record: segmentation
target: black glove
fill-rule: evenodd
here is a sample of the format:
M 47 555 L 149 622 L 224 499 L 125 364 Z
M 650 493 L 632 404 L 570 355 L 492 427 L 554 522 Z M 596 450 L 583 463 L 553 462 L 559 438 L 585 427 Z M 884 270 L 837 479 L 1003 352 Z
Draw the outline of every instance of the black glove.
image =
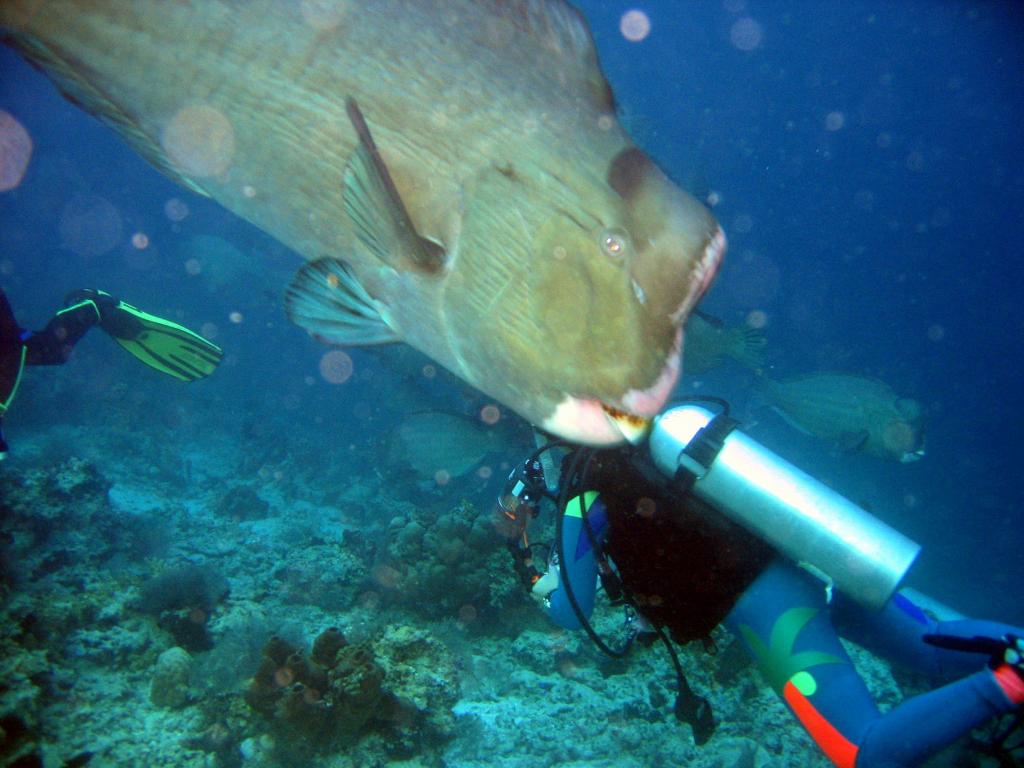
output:
M 1005 664 L 1010 666 L 1024 682 L 1024 638 L 1010 632 L 1001 638 L 995 638 L 980 636 L 964 637 L 936 634 L 925 634 L 922 638 L 925 643 L 941 648 L 988 655 L 990 668 L 995 669 Z

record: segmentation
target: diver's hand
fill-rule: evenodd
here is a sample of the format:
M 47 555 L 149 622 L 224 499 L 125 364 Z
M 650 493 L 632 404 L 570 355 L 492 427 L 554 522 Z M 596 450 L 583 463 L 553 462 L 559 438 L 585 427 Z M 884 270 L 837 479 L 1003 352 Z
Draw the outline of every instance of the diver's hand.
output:
M 1024 638 L 1013 633 L 1009 633 L 1000 638 L 980 636 L 966 637 L 938 634 L 926 634 L 922 636 L 924 643 L 949 650 L 961 651 L 988 655 L 990 668 L 1007 697 L 1016 704 L 1024 704 Z
M 1024 638 L 1011 633 L 1004 636 L 1002 640 L 1004 647 L 1001 653 L 993 654 L 990 665 L 996 678 L 1004 692 L 1012 701 L 1019 705 L 1024 705 Z

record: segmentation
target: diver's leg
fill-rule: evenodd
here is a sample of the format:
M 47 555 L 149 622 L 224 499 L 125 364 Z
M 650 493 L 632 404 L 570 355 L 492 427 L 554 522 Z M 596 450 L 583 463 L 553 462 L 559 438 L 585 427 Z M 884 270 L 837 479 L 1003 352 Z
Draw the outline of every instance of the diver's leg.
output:
M 983 669 L 955 682 L 906 700 L 872 724 L 863 738 L 856 768 L 869 768 L 877 766 L 914 766 L 975 728 L 997 717 L 1017 710 L 1024 701 L 1024 688 L 1018 681 L 1020 700 L 1014 702 L 991 670 Z
M 71 305 L 60 311 L 52 318 L 44 329 L 30 334 L 25 341 L 27 349 L 26 364 L 31 365 L 53 365 L 62 364 L 67 361 L 75 345 L 88 330 L 99 323 L 101 319 L 99 308 L 93 301 L 82 301 Z
M 823 584 L 787 562 L 774 561 L 754 582 L 741 597 L 725 621 L 726 626 L 743 641 L 769 682 L 829 759 L 839 766 L 850 768 L 856 765 L 859 747 L 869 727 L 880 715 L 873 699 L 842 646 L 831 624 Z
M 745 592 L 725 622 L 729 628 L 743 639 L 767 678 L 828 757 L 839 767 L 859 768 L 912 766 L 956 740 L 970 729 L 1019 706 L 1012 697 L 1015 677 L 1012 671 L 1001 681 L 987 669 L 944 687 L 909 700 L 882 717 L 865 686 L 840 644 L 829 617 L 822 585 L 790 564 L 775 562 Z

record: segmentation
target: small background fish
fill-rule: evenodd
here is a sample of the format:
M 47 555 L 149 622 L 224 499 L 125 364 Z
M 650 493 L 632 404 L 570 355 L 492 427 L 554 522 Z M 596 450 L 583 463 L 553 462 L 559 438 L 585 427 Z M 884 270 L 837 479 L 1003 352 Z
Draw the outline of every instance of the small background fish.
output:
M 747 326 L 727 326 L 718 318 L 698 310 L 691 313 L 687 322 L 683 358 L 683 374 L 688 375 L 702 373 L 721 366 L 728 358 L 756 372 L 763 368 L 767 341 L 763 330 Z
M 817 373 L 781 381 L 763 380 L 762 387 L 768 401 L 790 424 L 807 433 L 832 443 L 846 451 L 857 451 L 881 458 L 907 462 L 916 460 L 924 454 L 924 419 L 921 405 L 913 399 L 899 397 L 888 384 L 876 379 L 837 373 Z

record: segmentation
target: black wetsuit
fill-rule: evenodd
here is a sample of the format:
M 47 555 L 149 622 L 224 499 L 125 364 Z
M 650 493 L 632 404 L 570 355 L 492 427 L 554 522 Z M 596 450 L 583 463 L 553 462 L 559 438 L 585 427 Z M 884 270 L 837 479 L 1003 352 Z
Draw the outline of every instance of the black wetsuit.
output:
M 598 490 L 607 510 L 609 533 L 603 550 L 613 560 L 635 605 L 647 619 L 668 629 L 677 643 L 706 638 L 714 627 L 720 624 L 749 585 L 777 555 L 771 547 L 718 512 L 708 510 L 693 496 L 680 497 L 648 462 L 632 460 L 629 450 L 617 449 L 596 452 L 588 467 L 583 481 L 588 489 Z
M 0 455 L 6 453 L 7 446 L 2 433 L 2 418 L 13 399 L 24 367 L 31 365 L 54 365 L 66 362 L 78 340 L 92 327 L 100 321 L 95 303 L 88 302 L 73 306 L 56 314 L 43 330 L 35 332 L 27 331 L 19 326 L 5 294 L 0 288 Z

